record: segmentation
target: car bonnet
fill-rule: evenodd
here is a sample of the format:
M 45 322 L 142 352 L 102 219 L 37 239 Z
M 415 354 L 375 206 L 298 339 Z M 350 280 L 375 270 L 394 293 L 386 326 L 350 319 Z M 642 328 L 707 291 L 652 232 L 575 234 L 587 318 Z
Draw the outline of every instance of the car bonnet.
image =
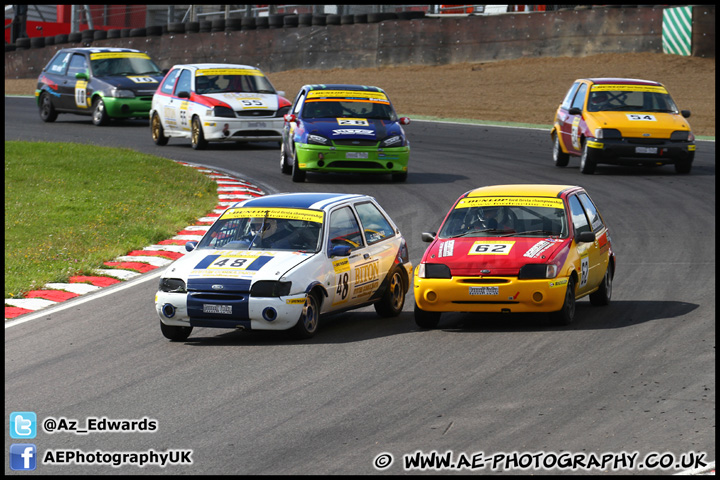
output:
M 554 260 L 563 264 L 571 243 L 571 239 L 527 237 L 474 237 L 470 238 L 438 239 L 430 245 L 424 256 L 424 263 L 442 263 L 449 267 L 453 276 L 502 275 L 516 275 L 521 267 L 527 264 L 544 264 Z
M 252 111 L 259 110 L 277 111 L 279 107 L 278 94 L 266 94 L 246 92 L 225 92 L 220 93 L 203 94 L 202 97 L 211 98 L 229 105 L 234 111 L 239 112 L 246 110 Z
M 321 134 L 333 140 L 354 139 L 362 139 L 379 141 L 390 135 L 397 135 L 402 133 L 401 127 L 395 122 L 387 120 L 356 118 L 329 118 L 304 120 L 306 131 L 311 134 Z
M 691 130 L 688 121 L 679 114 L 659 112 L 634 112 L 624 111 L 620 112 L 608 111 L 587 113 L 588 126 L 593 133 L 595 128 L 614 128 L 619 130 L 623 136 L 630 137 L 665 138 L 669 138 L 672 132 L 680 130 L 684 131 Z
M 134 75 L 123 76 L 115 75 L 111 76 L 94 77 L 94 80 L 122 90 L 129 90 L 144 95 L 153 95 L 163 78 L 162 76 Z

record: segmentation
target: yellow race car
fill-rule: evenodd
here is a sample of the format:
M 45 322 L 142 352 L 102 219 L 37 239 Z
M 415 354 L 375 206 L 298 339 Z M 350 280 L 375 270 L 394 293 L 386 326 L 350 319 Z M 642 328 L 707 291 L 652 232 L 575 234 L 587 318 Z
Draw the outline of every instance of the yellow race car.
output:
M 615 259 L 608 230 L 598 210 L 586 191 L 578 186 L 548 185 L 498 185 L 479 188 L 466 192 L 455 202 L 440 227 L 439 233 L 422 233 L 422 240 L 431 242 L 414 274 L 415 321 L 422 328 L 436 328 L 443 312 L 480 312 L 509 313 L 548 312 L 554 321 L 561 324 L 569 324 L 574 320 L 576 299 L 589 295 L 592 305 L 606 305 L 610 303 L 615 266 Z
M 593 174 L 597 164 L 640 165 L 659 165 L 674 164 L 677 173 L 685 174 L 690 172 L 695 153 L 695 139 L 687 119 L 691 115 L 689 110 L 680 111 L 664 86 L 658 82 L 636 79 L 614 78 L 588 78 L 575 81 L 557 110 L 551 134 L 553 142 L 553 159 L 556 166 L 567 167 L 570 156 L 580 156 L 580 171 L 584 174 Z

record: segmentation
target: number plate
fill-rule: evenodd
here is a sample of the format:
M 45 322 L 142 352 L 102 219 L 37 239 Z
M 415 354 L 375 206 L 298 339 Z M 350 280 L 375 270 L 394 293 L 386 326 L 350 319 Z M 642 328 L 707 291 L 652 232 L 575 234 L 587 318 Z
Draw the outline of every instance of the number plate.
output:
M 636 153 L 649 154 L 657 154 L 657 147 L 636 147 Z
M 469 287 L 469 295 L 499 295 L 499 287 Z
M 203 304 L 203 313 L 231 314 L 232 314 L 232 305 L 221 305 L 207 304 Z
M 346 154 L 346 158 L 351 159 L 367 159 L 368 157 L 368 152 L 347 152 Z

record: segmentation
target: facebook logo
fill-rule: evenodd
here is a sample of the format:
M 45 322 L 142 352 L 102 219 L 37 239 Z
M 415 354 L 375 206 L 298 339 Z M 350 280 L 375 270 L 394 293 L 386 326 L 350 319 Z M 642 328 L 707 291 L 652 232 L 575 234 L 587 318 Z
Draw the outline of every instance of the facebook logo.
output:
M 24 471 L 36 469 L 36 446 L 33 444 L 12 444 L 10 447 L 10 468 L 13 470 L 19 470 Z
M 10 416 L 10 434 L 11 438 L 20 439 L 32 439 L 36 437 L 36 432 L 37 420 L 35 412 L 12 412 Z

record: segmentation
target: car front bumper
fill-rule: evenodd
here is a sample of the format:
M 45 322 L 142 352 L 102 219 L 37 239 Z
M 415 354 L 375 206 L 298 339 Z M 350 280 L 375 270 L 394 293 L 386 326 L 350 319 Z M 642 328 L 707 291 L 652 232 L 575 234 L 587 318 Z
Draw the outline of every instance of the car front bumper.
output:
M 156 311 L 163 324 L 174 326 L 194 326 L 201 327 L 258 330 L 286 330 L 293 327 L 300 317 L 305 301 L 305 295 L 292 295 L 285 297 L 264 297 L 254 298 L 245 293 L 228 297 L 221 297 L 217 300 L 202 294 L 196 295 L 184 293 L 175 293 L 158 291 L 155 298 Z
M 105 104 L 105 109 L 110 118 L 147 118 L 152 105 L 152 96 L 148 96 L 131 98 L 118 98 L 106 96 L 102 98 Z
M 562 308 L 569 277 L 561 277 L 550 279 L 524 279 L 520 280 L 515 277 L 483 277 L 481 284 L 478 277 L 454 277 L 449 279 L 421 278 L 414 276 L 414 295 L 417 306 L 423 310 L 434 312 L 476 312 L 501 313 L 555 312 Z
M 410 146 L 379 149 L 375 147 L 331 147 L 308 144 L 296 144 L 296 151 L 299 168 L 307 171 L 340 173 L 345 172 L 354 172 L 387 174 L 407 172 Z
M 243 142 L 282 141 L 282 131 L 284 124 L 284 118 L 247 118 L 243 119 L 235 118 L 224 118 L 212 117 L 203 120 L 203 131 L 205 139 L 209 141 L 228 141 Z
M 621 139 L 588 139 L 587 144 L 588 148 L 592 150 L 597 163 L 628 164 L 644 163 L 649 164 L 669 164 L 677 161 L 692 160 L 695 152 L 695 142 L 670 141 L 661 139 L 650 142 L 645 139 L 625 138 Z

